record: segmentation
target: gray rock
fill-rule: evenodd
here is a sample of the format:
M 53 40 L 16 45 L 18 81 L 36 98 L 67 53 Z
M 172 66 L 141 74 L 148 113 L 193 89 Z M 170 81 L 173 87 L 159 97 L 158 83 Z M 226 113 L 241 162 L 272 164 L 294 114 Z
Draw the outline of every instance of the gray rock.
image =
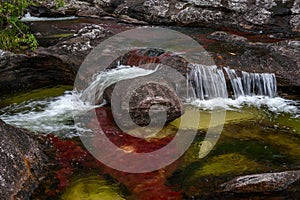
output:
M 271 12 L 264 8 L 256 8 L 249 10 L 244 16 L 244 18 L 246 21 L 256 25 L 260 25 L 269 24 L 271 19 Z
M 60 42 L 53 46 L 47 48 L 39 47 L 36 51 L 39 55 L 48 56 L 52 56 L 60 60 L 64 63 L 67 63 L 68 67 L 69 68 L 75 71 L 75 76 L 81 64 L 85 58 L 90 52 L 93 48 L 97 46 L 102 40 L 108 36 L 108 32 L 102 27 L 98 25 L 88 25 L 77 32 L 73 37 L 68 40 Z
M 295 14 L 300 14 L 300 1 L 299 0 L 295 0 L 292 8 L 291 9 L 292 13 Z
M 220 6 L 222 5 L 222 1 L 220 0 L 187 0 L 187 2 L 193 4 L 193 5 L 202 6 L 208 6 L 215 7 Z
M 32 53 L 28 55 L 22 54 L 15 54 L 10 52 L 6 52 L 2 51 L 0 58 L 0 92 L 3 96 L 26 90 L 35 89 L 51 85 L 68 84 L 72 84 L 76 74 L 68 65 L 61 60 L 50 55 L 43 55 Z
M 39 184 L 44 177 L 48 159 L 46 155 L 43 153 L 41 145 L 37 141 L 32 138 L 33 133 L 23 129 L 16 128 L 6 124 L 0 119 L 0 155 L 1 159 L 0 166 L 0 199 L 30 199 L 30 195 Z
M 237 12 L 245 12 L 248 8 L 248 0 L 228 0 L 227 6 L 226 7 L 231 10 Z
M 282 87 L 291 88 L 300 86 L 300 57 L 296 55 L 300 55 L 300 42 L 295 40 L 287 40 L 279 42 L 273 43 L 269 43 L 251 42 L 245 38 L 241 36 L 234 35 L 223 32 L 218 31 L 210 35 L 209 38 L 217 40 L 222 41 L 221 46 L 228 51 L 234 54 L 229 54 L 225 52 L 218 52 L 219 55 L 222 55 L 223 59 L 215 59 L 216 64 L 219 66 L 229 66 L 238 70 L 253 72 L 267 72 L 276 74 L 278 86 Z
M 220 11 L 216 11 L 205 9 L 198 8 L 192 7 L 187 7 L 179 12 L 176 16 L 172 16 L 172 19 L 178 23 L 178 22 L 182 24 L 188 24 L 201 23 L 206 24 L 210 22 L 211 21 L 218 21 L 223 18 L 223 13 Z
M 290 25 L 292 26 L 292 30 L 296 32 L 300 32 L 300 14 L 292 16 L 291 20 L 290 21 Z
M 277 173 L 267 173 L 250 175 L 237 177 L 232 180 L 221 185 L 222 191 L 225 192 L 243 193 L 266 192 L 272 192 L 281 191 L 286 189 L 291 185 L 296 182 L 300 180 L 300 170 L 295 170 L 293 171 L 289 171 Z
M 53 12 L 57 12 L 61 14 L 73 13 L 77 15 L 94 17 L 115 14 L 112 16 L 122 16 L 127 15 L 132 18 L 152 24 L 170 24 L 199 26 L 220 27 L 227 27 L 250 31 L 258 33 L 262 30 L 266 32 L 276 32 L 283 33 L 287 35 L 295 34 L 299 33 L 299 21 L 297 16 L 300 12 L 300 5 L 299 0 L 215 0 L 161 0 L 98 0 L 66 0 L 66 6 L 58 9 L 54 9 L 53 2 L 46 1 L 43 5 L 48 8 Z
M 145 80 L 146 77 L 123 81 L 119 85 L 116 91 L 114 85 L 105 90 L 104 97 L 108 103 L 112 103 L 115 105 L 120 105 L 114 112 L 114 116 L 115 118 L 123 128 L 130 128 L 132 119 L 137 125 L 146 126 L 151 122 L 152 125 L 156 125 L 162 122 L 168 123 L 179 117 L 185 112 L 181 100 L 180 95 L 177 94 L 174 85 L 179 82 L 182 77 L 174 77 L 174 73 L 170 78 L 170 71 L 163 66 L 169 66 L 184 75 L 190 70 L 187 61 L 181 57 L 169 55 L 168 52 L 156 49 L 144 49 L 142 50 L 132 51 L 118 59 L 109 67 L 114 69 L 118 63 L 126 65 L 132 65 L 139 66 L 144 68 L 148 67 L 152 69 L 156 67 L 146 64 L 153 63 L 162 64 L 162 67 L 154 75 L 155 79 Z M 145 82 L 140 88 L 134 88 L 144 81 Z M 149 115 L 149 111 L 151 108 L 153 114 L 152 119 Z M 130 114 L 131 118 L 126 118 L 124 117 L 126 113 Z M 123 103 L 130 99 L 129 106 Z M 166 119 L 161 119 L 165 115 L 161 113 L 167 113 Z M 116 92 L 114 98 L 112 98 L 113 92 Z

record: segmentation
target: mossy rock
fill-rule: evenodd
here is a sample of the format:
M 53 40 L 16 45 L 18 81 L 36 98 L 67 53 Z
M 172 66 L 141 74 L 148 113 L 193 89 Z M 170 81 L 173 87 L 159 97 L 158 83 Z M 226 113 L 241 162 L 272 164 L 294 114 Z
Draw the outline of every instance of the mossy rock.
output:
M 245 156 L 237 153 L 228 153 L 230 154 L 225 154 L 214 156 L 210 158 L 206 158 L 198 162 L 190 164 L 187 168 L 183 169 L 184 170 L 181 177 L 182 179 L 182 187 L 184 192 L 187 196 L 191 196 L 206 195 L 206 193 L 214 193 L 218 189 L 218 185 L 227 180 L 231 178 L 239 175 L 251 173 L 255 172 L 259 168 L 263 168 L 259 164 L 249 159 Z
M 279 125 L 287 127 L 293 131 L 294 132 L 300 135 L 300 116 L 296 117 L 297 116 L 292 116 L 291 114 L 287 114 L 286 113 L 278 115 L 274 121 L 278 123 Z
M 37 89 L 27 92 L 22 93 L 18 93 L 14 95 L 4 99 L 1 101 L 0 106 L 4 106 L 16 103 L 17 104 L 19 104 L 26 101 L 33 100 L 43 99 L 49 97 L 55 97 L 61 95 L 66 91 L 68 90 L 72 90 L 72 86 L 65 85 L 61 85 L 59 86 L 51 87 L 47 88 L 43 88 Z
M 231 154 L 226 154 L 215 156 L 205 162 L 207 163 L 203 165 L 200 169 L 196 171 L 193 177 L 193 178 L 197 178 L 210 175 L 219 176 L 227 174 L 240 174 L 241 172 L 254 171 L 252 170 L 259 166 L 256 162 L 249 160 L 246 156 L 235 153 L 229 153 Z
M 96 176 L 92 176 L 90 177 L 80 178 L 72 182 L 63 194 L 61 198 L 63 200 L 117 200 L 125 200 L 125 198 L 121 195 L 118 187 L 112 183 L 111 183 L 106 180 Z

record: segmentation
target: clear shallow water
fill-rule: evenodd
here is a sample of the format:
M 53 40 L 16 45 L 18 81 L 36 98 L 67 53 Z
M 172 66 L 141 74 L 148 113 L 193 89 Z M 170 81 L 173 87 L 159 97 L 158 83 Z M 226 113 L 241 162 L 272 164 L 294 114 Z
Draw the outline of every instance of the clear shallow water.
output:
M 115 69 L 99 73 L 94 75 L 92 83 L 81 91 L 65 91 L 62 95 L 58 95 L 58 91 L 49 90 L 30 93 L 11 98 L 11 101 L 15 103 L 0 109 L 0 118 L 10 124 L 36 131 L 48 133 L 53 133 L 62 137 L 71 137 L 78 136 L 76 128 L 73 121 L 73 117 L 82 114 L 105 104 L 102 98 L 103 93 L 106 88 L 120 81 L 150 75 L 159 69 L 152 70 L 140 69 L 142 68 L 121 65 Z M 278 120 L 282 123 L 288 125 L 296 125 L 299 119 L 300 111 L 299 102 L 285 99 L 280 97 L 271 97 L 254 95 L 250 96 L 235 94 L 238 97 L 234 99 L 227 97 L 226 84 L 222 70 L 217 70 L 216 66 L 208 67 L 207 70 L 202 66 L 195 65 L 196 70 L 191 73 L 190 79 L 196 83 L 195 94 L 199 88 L 200 97 L 193 95 L 188 97 L 186 105 L 200 111 L 209 121 L 211 111 L 218 110 L 226 110 L 228 115 L 234 115 L 239 116 L 241 112 L 246 116 L 251 115 L 270 115 L 272 120 Z M 234 87 L 240 87 L 239 90 L 244 91 L 247 85 L 243 84 L 235 84 L 238 78 L 233 70 L 234 75 L 231 79 Z M 259 85 L 259 88 L 268 88 L 276 93 L 276 85 L 274 86 L 273 82 L 266 81 L 266 85 Z M 40 99 L 48 92 L 54 95 Z M 32 98 L 38 96 L 36 100 L 30 98 L 26 100 L 23 96 L 28 96 Z M 224 88 L 221 92 L 215 89 L 219 87 Z M 203 100 L 207 94 L 211 98 Z M 212 81 L 217 85 L 211 86 Z M 251 80 L 253 86 L 255 79 Z M 196 77 L 195 79 L 191 79 L 192 77 Z
M 95 107 L 85 103 L 80 100 L 81 95 L 72 91 L 66 91 L 63 95 L 55 97 L 49 97 L 44 99 L 27 101 L 17 104 L 13 104 L 0 109 L 0 118 L 10 124 L 29 129 L 35 131 L 47 133 L 54 133 L 63 137 L 69 137 L 78 136 L 73 120 L 73 116 L 83 113 L 95 108 Z M 260 96 L 246 96 L 235 99 L 235 100 L 227 98 L 219 98 L 208 100 L 194 100 L 187 104 L 187 106 L 201 111 L 201 117 L 205 116 L 209 122 L 210 118 L 209 113 L 213 110 L 223 109 L 227 110 L 227 119 L 234 115 L 238 117 L 230 121 L 239 120 L 239 116 L 243 113 L 241 117 L 252 118 L 258 117 L 260 115 L 266 115 L 266 113 L 271 116 L 270 119 L 277 123 L 285 124 L 285 126 L 296 126 L 299 121 L 300 115 L 300 108 L 297 101 L 288 100 L 278 97 L 272 98 Z
M 180 128 L 188 132 L 192 129 L 197 129 L 198 133 L 193 143 L 185 154 L 174 165 L 173 169 L 163 169 L 170 173 L 169 177 L 163 177 L 165 182 L 159 180 L 160 186 L 165 189 L 162 193 L 166 195 L 170 188 L 166 188 L 166 185 L 171 186 L 182 192 L 186 199 L 193 199 L 194 196 L 213 195 L 219 184 L 223 183 L 238 175 L 299 169 L 300 165 L 300 111 L 299 101 L 285 99 L 280 97 L 252 96 L 241 96 L 235 99 L 227 98 L 216 98 L 208 100 L 193 99 L 187 102 L 184 116 L 191 120 L 181 123 Z M 93 106 L 81 100 L 91 98 L 74 91 L 68 90 L 61 94 L 56 93 L 43 99 L 44 93 L 37 93 L 32 100 L 17 97 L 18 101 L 10 101 L 15 103 L 0 109 L 0 118 L 8 123 L 40 132 L 56 134 L 62 138 L 76 140 L 78 133 L 73 121 L 73 117 L 89 111 L 99 106 Z M 84 197 L 88 196 L 92 199 L 118 198 L 122 199 L 132 195 L 119 190 L 116 184 L 121 183 L 132 193 L 137 192 L 129 188 L 138 183 L 145 186 L 151 181 L 162 176 L 154 173 L 153 176 L 121 174 L 110 169 L 106 172 L 112 176 L 114 181 L 110 182 L 105 179 L 91 177 L 90 166 L 98 161 L 84 160 L 80 157 L 72 163 L 74 158 L 79 154 L 77 146 L 69 146 L 73 141 L 67 144 L 62 155 L 70 155 L 66 159 L 69 163 L 61 166 L 74 167 L 73 171 L 74 175 L 65 191 L 57 196 L 61 198 L 71 199 L 73 194 Z M 199 152 L 202 146 L 211 144 L 202 142 L 211 121 L 212 112 L 226 109 L 226 116 L 221 136 L 217 143 L 205 158 L 200 158 Z M 126 72 L 135 77 L 139 74 L 132 74 L 132 69 L 125 68 L 124 73 L 120 75 L 120 71 L 116 70 L 108 74 L 97 75 L 95 84 L 90 87 L 90 92 L 94 92 L 101 98 L 103 89 L 95 92 L 94 88 L 104 88 L 119 80 L 111 78 L 115 72 L 121 80 L 127 77 Z M 181 122 L 180 118 L 172 122 L 155 136 L 155 140 L 162 140 L 175 133 Z M 200 114 L 200 123 L 193 123 L 194 116 Z M 143 130 L 132 130 L 136 135 L 143 134 Z M 140 74 L 148 74 L 152 71 L 143 70 Z M 101 192 L 95 188 L 100 187 L 106 188 Z M 285 198 L 285 194 L 278 193 L 277 196 Z M 84 167 L 78 165 L 78 159 Z M 151 188 L 157 188 L 154 182 Z M 52 183 L 57 181 L 50 177 Z M 41 197 L 45 198 L 45 194 L 41 193 Z M 76 173 L 83 175 L 77 177 Z M 231 196 L 226 199 L 233 199 Z M 50 189 L 57 190 L 55 187 Z

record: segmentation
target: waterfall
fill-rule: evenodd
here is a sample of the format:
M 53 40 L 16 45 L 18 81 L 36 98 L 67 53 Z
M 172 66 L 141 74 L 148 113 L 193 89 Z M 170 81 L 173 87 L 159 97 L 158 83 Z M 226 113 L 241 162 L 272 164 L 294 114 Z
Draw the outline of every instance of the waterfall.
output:
M 236 98 L 240 96 L 248 96 L 257 95 L 262 96 L 275 97 L 277 93 L 277 84 L 275 74 L 271 73 L 251 73 L 242 71 L 242 77 L 238 77 L 234 69 L 226 68 L 224 68 L 230 80 L 233 89 L 234 95 L 235 99 Z
M 249 96 L 257 94 L 258 95 L 264 96 L 275 97 L 277 93 L 277 84 L 275 74 L 267 73 L 254 73 L 242 72 L 242 76 L 243 84 L 245 95 L 249 95 Z
M 116 68 L 109 71 L 105 71 L 100 73 L 96 75 L 93 81 L 81 94 L 80 99 L 84 102 L 93 104 L 96 103 L 96 104 L 101 103 L 104 90 L 108 87 L 120 81 L 130 79 L 137 78 L 137 77 L 149 75 L 155 72 L 158 69 L 152 70 L 148 70 L 136 67 L 126 66 L 121 65 Z
M 205 66 L 198 64 L 191 64 L 189 65 L 193 68 L 192 69 L 190 73 L 187 77 L 194 87 L 195 91 L 194 93 L 195 95 L 194 97 L 198 98 L 201 100 L 211 99 L 219 97 L 226 98 L 228 97 L 227 89 L 226 84 L 225 78 L 222 69 L 218 69 L 217 66 Z
M 198 64 L 190 64 L 191 72 L 187 75 L 188 83 L 192 85 L 194 89 L 194 92 L 188 92 L 188 97 L 201 100 L 205 100 L 217 98 L 228 98 L 227 86 L 224 74 L 222 69 L 218 69 L 217 66 L 206 66 Z M 228 67 L 224 67 L 224 70 L 226 73 L 230 82 L 233 92 L 232 98 L 237 98 L 241 96 L 250 96 L 257 95 L 262 96 L 275 97 L 277 93 L 277 84 L 275 74 L 271 73 L 251 73 L 243 71 L 241 73 L 241 77 L 238 76 L 235 70 Z
M 234 97 L 244 96 L 245 95 L 242 83 L 242 79 L 239 77 L 237 75 L 234 69 L 232 69 L 225 67 L 224 69 L 226 72 L 229 78 L 233 89 L 234 95 Z

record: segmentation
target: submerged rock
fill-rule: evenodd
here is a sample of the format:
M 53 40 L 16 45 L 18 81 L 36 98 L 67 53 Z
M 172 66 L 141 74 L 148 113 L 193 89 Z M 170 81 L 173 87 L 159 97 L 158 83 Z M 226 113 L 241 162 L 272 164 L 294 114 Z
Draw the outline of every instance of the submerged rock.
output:
M 223 193 L 224 192 L 244 193 L 263 192 L 272 192 L 281 191 L 286 189 L 291 185 L 296 182 L 300 180 L 300 172 L 299 170 L 295 170 L 293 171 L 289 171 L 277 173 L 268 173 L 258 174 L 243 176 L 238 177 L 232 180 L 221 185 Z
M 39 185 L 40 181 L 44 178 L 45 172 L 46 163 L 48 159 L 46 155 L 43 152 L 41 146 L 37 141 L 32 138 L 32 133 L 26 130 L 17 128 L 6 124 L 0 119 L 0 155 L 1 159 L 0 166 L 0 199 L 29 199 L 31 194 L 35 188 Z
M 97 176 L 92 176 L 90 177 L 80 178 L 70 183 L 69 187 L 66 190 L 63 194 L 61 198 L 63 200 L 79 200 L 83 199 L 88 200 L 95 200 L 99 199 L 104 200 L 124 200 L 125 198 L 120 195 L 120 189 L 115 185 Z

